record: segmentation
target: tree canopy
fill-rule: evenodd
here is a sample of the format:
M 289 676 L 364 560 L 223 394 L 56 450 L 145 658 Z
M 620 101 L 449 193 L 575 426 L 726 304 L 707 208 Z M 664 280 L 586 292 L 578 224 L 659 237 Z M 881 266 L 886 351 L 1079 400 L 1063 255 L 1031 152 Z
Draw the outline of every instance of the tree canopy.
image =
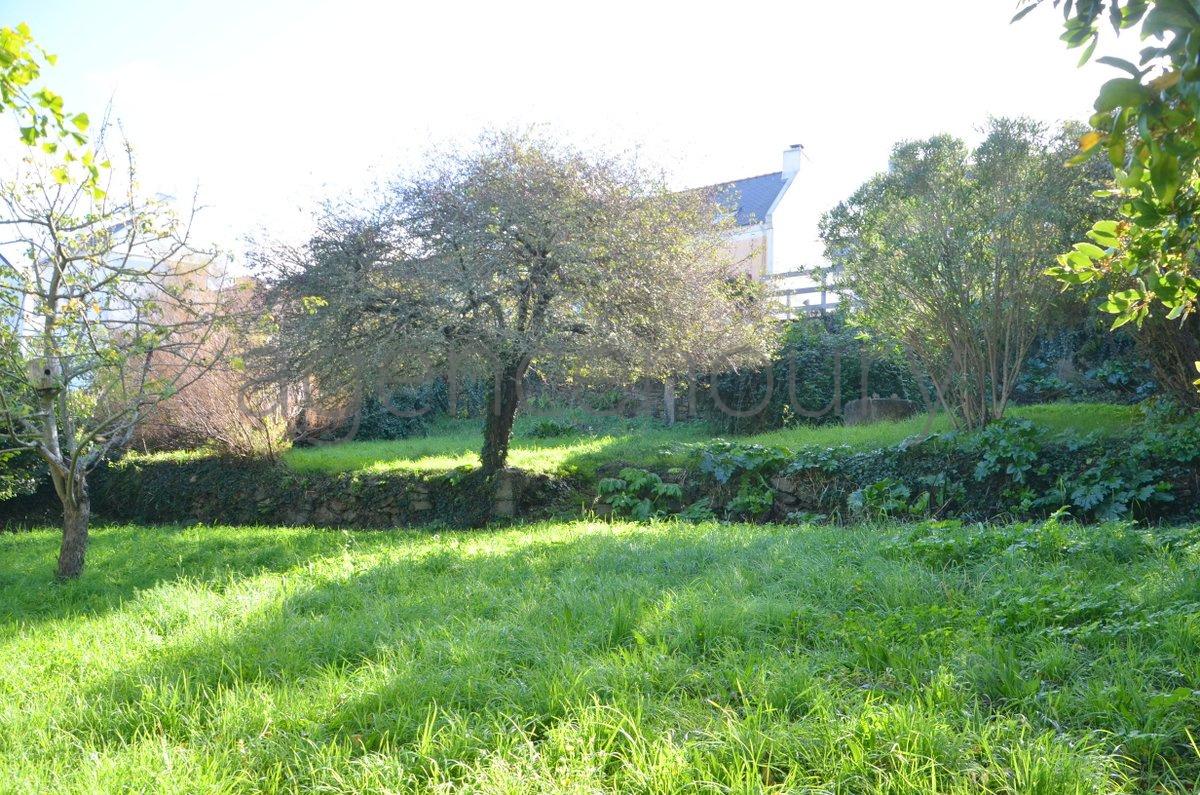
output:
M 1063 162 L 1074 147 L 1074 130 L 1051 134 L 1036 122 L 1020 119 L 993 119 L 981 144 L 973 150 L 950 135 L 900 143 L 894 148 L 887 171 L 872 178 L 822 219 L 821 234 L 841 286 L 854 296 L 857 320 L 883 337 L 898 341 L 929 372 L 942 404 L 967 428 L 979 427 L 1001 416 L 1031 341 L 1053 294 L 1053 283 L 1042 275 L 1060 249 L 1089 226 L 1097 211 L 1092 192 L 1104 182 L 1103 169 L 1067 169 Z
M 323 393 L 353 390 L 365 381 L 384 386 L 468 356 L 483 360 L 491 376 L 482 461 L 487 473 L 503 467 L 523 379 L 531 366 L 561 366 L 576 372 L 598 369 L 627 377 L 668 375 L 723 355 L 762 356 L 770 344 L 767 304 L 759 294 L 731 288 L 719 210 L 707 194 L 669 191 L 662 178 L 627 158 L 582 151 L 528 132 L 501 131 L 485 134 L 473 149 L 434 154 L 423 169 L 386 187 L 379 201 L 366 208 L 327 207 L 317 234 L 303 247 L 269 246 L 257 257 L 273 278 L 272 308 L 278 328 L 275 372 L 315 374 Z

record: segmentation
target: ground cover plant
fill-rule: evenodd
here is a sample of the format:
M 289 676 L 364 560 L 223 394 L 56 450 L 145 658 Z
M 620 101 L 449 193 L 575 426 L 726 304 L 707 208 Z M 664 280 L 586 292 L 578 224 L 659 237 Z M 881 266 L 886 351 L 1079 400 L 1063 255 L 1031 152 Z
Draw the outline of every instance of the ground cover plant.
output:
M 566 523 L 473 533 L 373 533 L 263 527 L 104 527 L 95 533 L 91 571 L 80 581 L 55 585 L 45 570 L 56 543 L 51 530 L 0 536 L 0 695 L 0 791 L 325 792 L 443 791 L 780 792 L 1124 792 L 1185 790 L 1200 774 L 1193 731 L 1200 716 L 1200 557 L 1198 528 L 1148 530 L 1125 524 L 1078 526 L 1051 522 L 1006 527 L 956 524 L 797 526 Z

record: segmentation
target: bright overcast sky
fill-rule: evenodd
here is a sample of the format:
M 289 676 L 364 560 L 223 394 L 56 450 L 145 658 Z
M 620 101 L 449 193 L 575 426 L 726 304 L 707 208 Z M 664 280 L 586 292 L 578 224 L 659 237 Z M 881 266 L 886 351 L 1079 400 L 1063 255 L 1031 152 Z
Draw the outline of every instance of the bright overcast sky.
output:
M 805 235 L 815 240 L 816 219 L 884 165 L 894 141 L 946 132 L 970 138 L 988 115 L 1024 114 L 1048 121 L 1087 117 L 1098 84 L 1118 73 L 1105 66 L 1074 67 L 1078 57 L 1058 40 L 1062 18 L 1048 7 L 1011 26 L 1015 0 L 791 0 L 783 3 L 621 2 L 362 2 L 351 0 L 4 0 L 1 24 L 29 23 L 38 41 L 61 58 L 46 80 L 73 108 L 98 118 L 109 100 L 140 154 L 143 185 L 149 190 L 187 197 L 198 184 L 208 213 L 205 235 L 236 252 L 244 234 L 261 227 L 288 236 L 301 232 L 318 197 L 367 184 L 417 156 L 429 143 L 468 139 L 486 125 L 543 124 L 577 142 L 611 148 L 642 147 L 644 155 L 666 167 L 681 188 L 778 170 L 785 145 L 802 142 L 808 155 L 796 186 L 805 207 Z

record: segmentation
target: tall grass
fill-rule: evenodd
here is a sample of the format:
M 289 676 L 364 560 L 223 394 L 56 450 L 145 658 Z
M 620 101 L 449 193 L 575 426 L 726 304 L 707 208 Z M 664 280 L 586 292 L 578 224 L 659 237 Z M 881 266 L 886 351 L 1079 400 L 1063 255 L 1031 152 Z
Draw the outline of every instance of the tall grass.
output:
M 1184 789 L 1200 777 L 1194 738 L 1200 715 L 1200 560 L 1197 530 L 1143 532 L 1126 526 L 894 527 L 644 526 L 573 523 L 444 535 L 247 528 L 110 527 L 97 530 L 86 576 L 62 585 L 46 577 L 56 544 L 53 531 L 0 536 L 0 792 L 834 792 L 1083 793 Z

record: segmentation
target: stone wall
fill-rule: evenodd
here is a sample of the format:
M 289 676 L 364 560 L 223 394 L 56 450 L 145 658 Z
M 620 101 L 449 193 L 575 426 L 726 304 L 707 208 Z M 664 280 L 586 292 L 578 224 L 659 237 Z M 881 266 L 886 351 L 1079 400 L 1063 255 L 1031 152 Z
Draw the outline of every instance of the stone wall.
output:
M 96 471 L 91 478 L 93 510 L 98 518 L 113 521 L 253 524 L 363 528 L 386 528 L 440 525 L 455 527 L 479 526 L 493 520 L 541 516 L 574 492 L 570 481 L 510 469 L 488 479 L 477 472 L 459 470 L 433 475 L 402 473 L 369 475 L 354 473 L 328 475 L 300 473 L 274 462 L 203 459 L 190 461 L 116 462 Z M 55 496 L 50 492 L 0 506 L 0 521 L 9 525 L 42 523 L 57 513 Z

